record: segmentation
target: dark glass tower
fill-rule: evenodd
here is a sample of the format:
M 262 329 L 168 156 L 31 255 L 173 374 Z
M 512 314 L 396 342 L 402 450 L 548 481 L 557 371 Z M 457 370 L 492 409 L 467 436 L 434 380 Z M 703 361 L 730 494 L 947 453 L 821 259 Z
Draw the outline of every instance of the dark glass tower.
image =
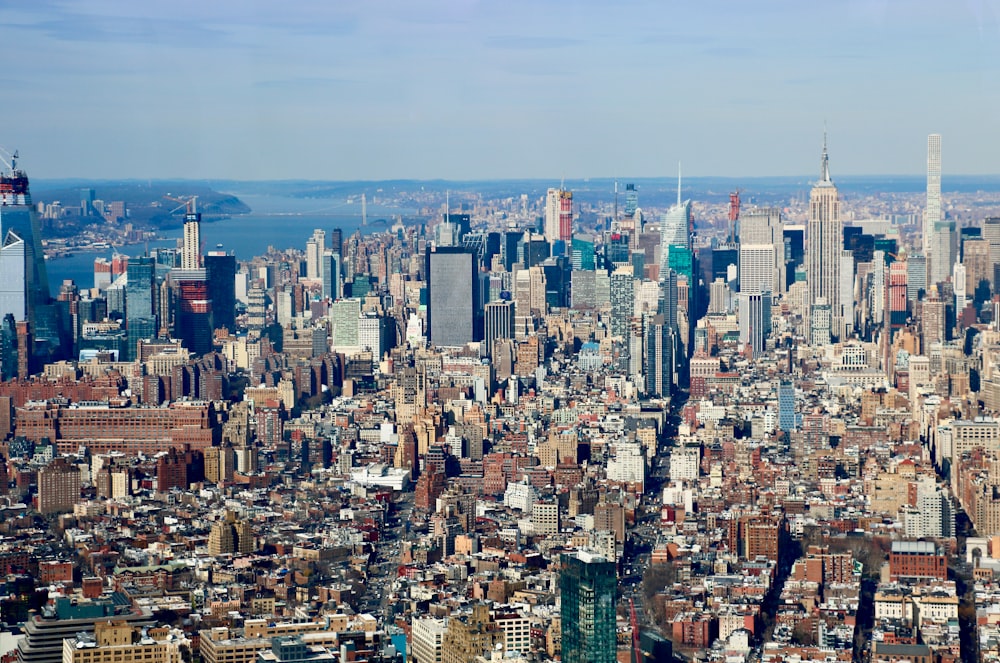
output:
M 436 251 L 427 251 L 428 296 L 427 318 L 430 343 L 439 346 L 460 346 L 481 339 L 482 320 L 481 309 L 477 307 L 480 281 L 476 273 L 476 255 L 465 248 L 439 247 Z
M 61 352 L 60 328 L 57 308 L 51 305 L 48 279 L 41 239 L 39 219 L 32 204 L 27 174 L 16 167 L 16 152 L 7 170 L 0 171 L 0 242 L 7 243 L 9 231 L 13 231 L 15 236 L 23 241 L 24 267 L 25 310 L 23 319 L 30 323 L 33 339 L 32 354 L 47 360 L 56 358 Z M 1 314 L 14 313 L 17 320 L 16 311 L 6 311 Z
M 127 347 L 123 360 L 128 361 L 134 360 L 138 341 L 156 337 L 158 327 L 156 318 L 155 279 L 156 263 L 152 258 L 142 257 L 130 260 L 127 267 L 126 300 L 126 315 Z
M 617 580 L 615 564 L 601 556 L 584 551 L 562 555 L 563 570 L 560 576 L 562 659 L 563 663 L 615 663 L 617 650 L 615 605 Z
M 234 255 L 219 251 L 211 251 L 204 258 L 205 271 L 208 280 L 209 298 L 212 302 L 213 323 L 215 328 L 220 328 L 224 327 L 232 333 L 235 329 L 235 308 L 236 304 L 235 289 L 236 260 Z
M 178 295 L 175 310 L 175 334 L 192 354 L 199 355 L 211 352 L 213 345 L 213 302 L 210 295 L 210 288 L 205 269 L 176 269 L 171 271 L 171 279 L 176 285 Z

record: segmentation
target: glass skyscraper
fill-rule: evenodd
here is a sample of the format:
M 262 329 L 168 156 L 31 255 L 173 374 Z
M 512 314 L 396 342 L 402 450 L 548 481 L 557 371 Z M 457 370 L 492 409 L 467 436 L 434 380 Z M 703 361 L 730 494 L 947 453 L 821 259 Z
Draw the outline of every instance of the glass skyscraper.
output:
M 585 550 L 561 556 L 563 568 L 560 576 L 562 663 L 615 663 L 617 650 L 615 602 L 617 581 L 615 563 Z
M 127 280 L 125 290 L 125 313 L 128 344 L 125 355 L 121 360 L 130 361 L 134 359 L 138 340 L 145 340 L 156 336 L 157 329 L 155 299 L 155 277 L 156 263 L 154 259 L 147 257 L 130 259 L 127 268 Z
M 479 300 L 479 280 L 476 274 L 476 259 L 475 254 L 463 248 L 440 247 L 435 251 L 427 253 L 428 293 L 427 320 L 431 343 L 438 346 L 460 346 L 481 339 L 481 314 L 475 305 Z

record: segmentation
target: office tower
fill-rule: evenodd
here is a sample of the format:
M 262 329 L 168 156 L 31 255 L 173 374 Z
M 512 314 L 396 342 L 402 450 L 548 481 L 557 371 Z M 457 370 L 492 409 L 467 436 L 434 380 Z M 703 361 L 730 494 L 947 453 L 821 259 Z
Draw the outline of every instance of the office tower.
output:
M 985 239 L 968 239 L 963 242 L 962 253 L 962 262 L 966 270 L 966 291 L 968 296 L 975 299 L 977 306 L 985 300 L 980 296 L 982 292 L 987 300 L 992 287 L 993 275 L 993 266 L 990 255 L 990 243 Z
M 572 268 L 575 270 L 584 270 L 593 271 L 596 267 L 596 263 L 595 246 L 593 237 L 581 235 L 574 235 L 571 244 L 571 254 Z
M 932 234 L 929 258 L 930 266 L 929 284 L 939 284 L 944 282 L 951 276 L 953 267 L 957 259 L 957 236 L 954 221 L 943 220 L 936 223 Z
M 77 467 L 68 463 L 64 458 L 58 457 L 53 460 L 44 468 L 38 472 L 38 511 L 43 515 L 72 511 L 74 504 L 80 500 L 81 474 Z
M 673 331 L 666 322 L 663 315 L 656 315 L 647 319 L 645 340 L 644 371 L 645 395 L 653 397 L 670 397 L 673 380 Z
M 330 311 L 330 316 L 332 331 L 332 344 L 335 348 L 350 348 L 359 346 L 359 322 L 361 310 L 360 299 L 349 298 L 336 301 L 331 304 Z
M 989 261 L 991 265 L 995 265 L 1000 264 L 1000 217 L 989 217 L 985 219 L 982 228 L 982 238 L 989 243 L 989 253 L 990 257 Z M 994 283 L 994 289 L 1000 289 L 1000 284 Z
M 358 319 L 358 338 L 361 349 L 371 351 L 374 361 L 379 361 L 390 347 L 388 340 L 390 324 L 394 324 L 390 318 L 372 313 L 365 313 Z
M 796 426 L 795 401 L 795 393 L 793 383 L 789 380 L 781 380 L 778 389 L 778 422 L 780 431 L 789 432 L 795 430 Z
M 728 284 L 730 267 L 737 268 L 733 271 L 738 271 L 739 259 L 739 246 L 736 244 L 725 243 L 719 245 L 712 249 L 711 262 L 711 275 L 713 281 L 720 278 Z
M 181 268 L 192 270 L 201 268 L 201 242 L 200 231 L 201 215 L 196 208 L 196 200 L 192 199 L 188 205 L 183 228 L 183 243 L 181 259 Z
M 572 227 L 573 213 L 572 209 L 573 197 L 573 193 L 570 191 L 560 191 L 559 202 L 559 240 L 565 243 L 571 242 L 572 236 Z
M 343 247 L 343 232 L 341 228 L 334 228 L 331 232 L 330 236 L 331 242 L 331 249 L 335 255 L 340 256 L 342 255 Z
M 515 302 L 504 300 L 489 302 L 485 307 L 484 324 L 485 329 L 482 355 L 492 358 L 494 350 L 493 343 L 498 339 L 512 339 L 514 336 Z
M 940 297 L 936 285 L 931 285 L 929 292 L 923 303 L 921 321 L 923 355 L 928 356 L 931 344 L 945 340 L 945 304 Z
M 625 205 L 624 212 L 626 217 L 633 217 L 638 209 L 638 195 L 634 183 L 627 183 L 625 189 L 626 193 L 625 200 Z
M 817 347 L 831 344 L 832 327 L 833 315 L 831 306 L 824 297 L 820 297 L 813 302 L 810 308 L 810 344 Z
M 907 289 L 906 294 L 907 300 L 911 305 L 918 300 L 918 297 L 922 291 L 926 295 L 927 287 L 926 256 L 919 254 L 912 254 L 907 257 L 906 263 L 907 273 L 906 277 L 907 281 Z
M 14 230 L 8 230 L 0 248 L 0 320 L 9 314 L 13 316 L 15 321 L 23 321 L 27 319 L 28 307 L 27 275 L 29 267 L 25 242 Z
M 854 294 L 855 280 L 855 262 L 852 250 L 842 249 L 839 253 L 840 266 L 839 271 L 839 290 L 842 309 L 842 318 L 844 329 L 842 340 L 854 330 L 855 310 Z
M 775 277 L 777 270 L 775 240 L 782 237 L 778 223 L 780 212 L 770 209 L 752 210 L 741 220 L 739 254 L 739 328 L 740 342 L 754 358 L 763 353 L 771 328 L 771 294 L 776 285 L 781 288 L 780 279 Z
M 545 238 L 551 245 L 560 240 L 568 244 L 572 238 L 572 206 L 573 196 L 572 192 L 562 189 L 549 188 L 547 192 L 545 205 L 544 232 Z
M 681 201 L 679 197 L 677 203 L 660 216 L 661 232 L 661 255 L 665 256 L 664 248 L 669 246 L 682 247 L 686 249 L 691 248 L 689 227 L 690 221 L 690 201 Z
M 321 279 L 320 266 L 320 259 L 325 249 L 325 232 L 320 229 L 315 229 L 311 237 L 307 240 L 306 247 L 306 278 L 311 279 Z
M 908 267 L 907 262 L 897 262 L 892 263 L 889 267 L 888 299 L 889 307 L 889 323 L 893 329 L 899 329 L 905 325 L 907 318 L 907 289 Z
M 156 262 L 151 258 L 143 257 L 130 260 L 127 269 L 127 280 L 125 286 L 125 317 L 128 342 L 127 341 L 126 356 L 122 360 L 129 361 L 134 360 L 137 341 L 156 337 L 158 329 L 157 321 L 155 272 Z
M 830 311 L 830 334 L 838 340 L 844 336 L 843 314 L 840 296 L 840 258 L 843 240 L 839 209 L 839 193 L 830 177 L 825 135 L 821 161 L 821 177 L 811 190 L 808 229 L 808 240 L 806 256 L 809 296 L 814 305 L 822 299 Z
M 762 292 L 772 292 L 775 269 L 773 246 L 765 244 L 745 244 L 741 242 L 739 252 L 739 290 L 741 294 L 758 294 Z
M 53 307 L 49 306 L 50 294 L 46 266 L 41 240 L 39 218 L 32 203 L 28 178 L 24 171 L 17 168 L 16 161 L 12 160 L 9 171 L 0 172 L 0 238 L 6 246 L 11 230 L 17 238 L 23 240 L 25 268 L 24 273 L 26 296 L 26 312 L 24 318 L 29 322 L 36 341 L 43 340 L 53 348 L 58 345 L 58 331 Z
M 633 314 L 634 308 L 634 277 L 631 266 L 618 267 L 611 276 L 610 298 L 611 302 L 610 335 L 623 340 L 627 337 L 629 321 Z
M 481 338 L 481 316 L 476 306 L 480 281 L 477 277 L 475 254 L 463 248 L 453 247 L 442 247 L 426 253 L 427 293 L 428 300 L 427 319 L 430 343 L 439 346 L 461 346 Z
M 739 299 L 739 326 L 740 342 L 745 348 L 749 348 L 752 356 L 756 358 L 764 352 L 767 339 L 770 335 L 771 327 L 771 292 L 761 293 L 741 293 Z
M 926 205 L 923 223 L 923 249 L 924 255 L 932 254 L 931 238 L 937 228 L 937 224 L 943 221 L 941 190 L 942 158 L 940 134 L 930 134 L 927 139 L 927 168 Z M 948 263 L 948 270 L 952 266 Z
M 678 331 L 678 279 L 675 271 L 668 269 L 666 274 L 661 274 L 659 285 L 660 287 L 660 308 L 658 312 L 664 316 L 665 321 L 669 327 L 675 331 Z
M 628 235 L 620 233 L 615 232 L 607 234 L 605 241 L 605 267 L 609 275 L 618 266 L 624 263 L 630 263 L 630 248 Z
M 956 262 L 953 267 L 952 276 L 952 283 L 955 299 L 955 308 L 956 314 L 959 314 L 965 309 L 967 301 L 966 280 L 966 268 L 962 262 Z
M 559 579 L 561 600 L 561 638 L 563 663 L 615 663 L 617 649 L 615 604 L 617 582 L 615 563 L 584 549 L 574 553 L 564 553 L 561 557 L 563 569 Z
M 326 250 L 321 257 L 322 287 L 322 298 L 327 299 L 334 300 L 339 298 L 341 293 L 340 270 L 340 255 L 329 250 Z
M 210 251 L 204 258 L 206 276 L 208 280 L 209 296 L 212 302 L 213 324 L 216 329 L 224 328 L 231 332 L 235 331 L 236 279 L 236 259 L 234 255 L 219 251 Z
M 80 188 L 80 195 L 81 200 L 80 207 L 80 216 L 85 217 L 89 217 L 95 214 L 96 212 L 94 204 L 95 202 L 95 190 L 92 188 Z
M 760 247 L 770 247 L 770 258 L 762 256 L 757 258 L 758 262 L 763 259 L 769 263 L 766 275 L 770 280 L 770 286 L 758 288 L 761 293 L 766 290 L 776 294 L 786 290 L 785 279 L 785 248 L 781 212 L 779 208 L 753 208 L 742 213 L 740 217 L 739 245 L 742 254 L 744 247 L 757 253 L 761 253 Z M 740 279 L 744 278 L 741 258 Z
M 724 314 L 728 312 L 729 306 L 729 289 L 727 284 L 723 278 L 717 278 L 710 284 L 710 294 L 708 312 L 710 314 Z
M 175 305 L 175 335 L 192 354 L 199 355 L 211 352 L 213 345 L 213 303 L 210 297 L 209 286 L 205 269 L 175 269 L 170 272 L 171 279 L 176 286 L 177 298 Z

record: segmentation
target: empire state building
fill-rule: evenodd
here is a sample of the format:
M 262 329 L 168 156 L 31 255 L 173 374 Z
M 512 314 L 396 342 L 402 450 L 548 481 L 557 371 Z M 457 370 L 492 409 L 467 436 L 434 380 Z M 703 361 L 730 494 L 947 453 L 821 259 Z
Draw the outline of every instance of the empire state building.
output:
M 811 306 L 824 303 L 830 307 L 830 333 L 836 340 L 842 336 L 844 328 L 842 305 L 840 294 L 840 260 L 843 241 L 843 233 L 840 216 L 838 191 L 830 177 L 825 135 L 821 161 L 821 178 L 811 189 L 808 228 L 807 261 L 807 279 Z

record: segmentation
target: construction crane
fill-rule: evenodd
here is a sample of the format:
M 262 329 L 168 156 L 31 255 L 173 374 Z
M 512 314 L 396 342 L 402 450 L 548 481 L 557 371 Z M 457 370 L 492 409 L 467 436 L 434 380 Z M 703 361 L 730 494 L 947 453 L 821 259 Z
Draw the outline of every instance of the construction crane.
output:
M 730 226 L 730 241 L 734 240 L 734 234 L 735 224 L 738 220 L 739 216 L 741 203 L 740 198 L 740 192 L 738 189 L 737 191 L 730 193 L 729 212 L 728 218 Z
M 186 197 L 175 197 L 169 194 L 163 196 L 165 199 L 182 204 L 167 213 L 172 214 L 182 208 L 185 208 L 187 214 L 193 214 L 197 213 L 197 208 L 196 204 L 198 197 L 197 195 L 193 195 Z
M 0 161 L 12 174 L 17 171 L 17 160 L 19 157 L 18 149 L 11 153 L 0 146 Z
M 630 617 L 632 632 L 632 642 L 634 659 L 634 663 L 642 663 L 639 629 L 634 602 L 633 598 L 629 598 L 630 613 Z

